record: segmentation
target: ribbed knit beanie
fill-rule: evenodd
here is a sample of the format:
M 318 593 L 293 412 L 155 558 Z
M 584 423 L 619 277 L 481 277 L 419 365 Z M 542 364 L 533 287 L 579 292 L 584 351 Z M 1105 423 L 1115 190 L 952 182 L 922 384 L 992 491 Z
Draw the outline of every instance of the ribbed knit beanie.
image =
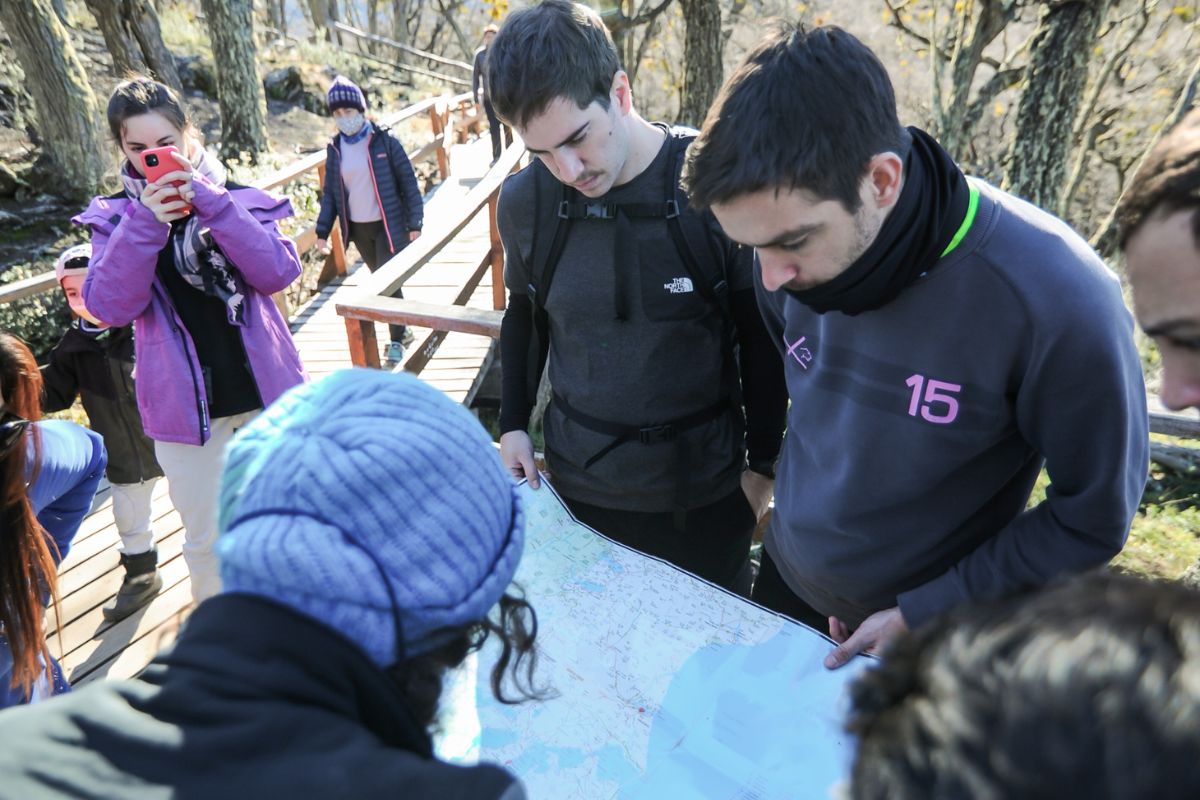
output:
M 327 93 L 328 108 L 331 113 L 339 108 L 354 108 L 362 112 L 366 111 L 365 97 L 361 89 L 345 76 L 338 75 L 330 87 Z
M 525 516 L 515 483 L 503 467 L 491 438 L 469 411 L 413 376 L 352 368 L 288 391 L 234 438 L 228 447 L 220 494 L 220 536 L 217 545 L 225 591 L 257 594 L 283 603 L 325 623 L 359 644 L 378 665 L 388 666 L 447 641 L 442 629 L 482 620 L 509 586 L 523 549 Z

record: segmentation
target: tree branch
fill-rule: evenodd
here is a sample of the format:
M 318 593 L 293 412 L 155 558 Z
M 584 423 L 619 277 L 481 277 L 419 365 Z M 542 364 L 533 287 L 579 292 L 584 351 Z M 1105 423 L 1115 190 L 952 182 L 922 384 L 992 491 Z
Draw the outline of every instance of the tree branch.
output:
M 1196 60 L 1181 91 L 1176 105 L 1150 140 L 1137 159 L 1133 171 L 1135 175 L 1167 130 L 1187 114 L 1194 99 L 1200 79 L 1200 59 Z M 1125 195 L 1128 187 L 1126 181 L 1120 180 L 1120 193 L 1116 201 L 1090 241 L 1091 246 L 1103 256 L 1110 256 L 1115 248 L 1117 231 L 1116 226 L 1116 211 Z
M 979 90 L 975 99 L 971 102 L 963 120 L 963 126 L 965 130 L 972 130 L 979 121 L 988 105 L 1002 92 L 1017 85 L 1021 80 L 1024 74 L 1024 67 L 1005 67 L 993 74 Z
M 888 25 L 896 28 L 911 38 L 925 46 L 934 55 L 943 62 L 950 62 L 952 57 L 927 36 L 918 32 L 909 26 L 902 18 L 900 13 L 911 4 L 912 0 L 908 0 L 898 5 L 893 4 L 893 0 L 884 0 L 885 5 L 891 14 L 892 18 Z M 1001 69 L 1001 64 L 993 58 L 984 55 L 979 62 L 997 70 Z
M 1074 142 L 1079 142 L 1097 104 L 1101 93 L 1116 68 L 1122 63 L 1131 47 L 1141 36 L 1147 28 L 1151 18 L 1151 12 L 1157 7 L 1159 0 L 1143 0 L 1140 10 L 1140 20 L 1127 40 L 1110 55 L 1095 79 L 1073 128 L 1072 135 Z M 1132 13 L 1122 19 L 1122 23 L 1133 17 Z M 1115 24 L 1109 28 L 1110 32 L 1115 29 Z
M 1057 214 L 1060 218 L 1066 219 L 1069 208 L 1077 192 L 1089 162 L 1097 140 L 1100 135 L 1108 132 L 1117 114 L 1117 109 L 1111 108 L 1101 113 L 1096 121 L 1090 125 L 1083 140 L 1077 149 L 1074 161 L 1068 182 L 1060 199 Z

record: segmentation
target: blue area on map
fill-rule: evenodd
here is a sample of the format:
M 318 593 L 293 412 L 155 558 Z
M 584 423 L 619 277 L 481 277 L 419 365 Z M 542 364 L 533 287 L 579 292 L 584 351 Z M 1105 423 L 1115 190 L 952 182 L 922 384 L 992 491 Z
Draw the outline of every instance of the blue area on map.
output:
M 652 724 L 645 776 L 621 793 L 621 798 L 690 797 L 826 797 L 829 788 L 847 773 L 851 752 L 835 738 L 837 719 L 823 719 L 832 713 L 828 703 L 813 705 L 804 698 L 839 697 L 846 676 L 827 672 L 819 661 L 827 647 L 823 640 L 789 627 L 757 646 L 715 645 L 698 650 L 677 673 Z M 866 665 L 861 658 L 847 668 L 857 670 Z
M 491 727 L 484 727 L 480 734 L 480 742 L 481 750 L 484 752 L 509 746 L 517 743 L 519 738 L 515 729 L 499 729 Z
M 600 560 L 599 566 L 610 571 L 616 575 L 625 571 L 625 567 L 618 561 L 611 557 L 607 556 Z
M 590 581 L 580 581 L 575 584 L 581 589 L 597 594 L 602 594 L 607 590 L 603 585 Z

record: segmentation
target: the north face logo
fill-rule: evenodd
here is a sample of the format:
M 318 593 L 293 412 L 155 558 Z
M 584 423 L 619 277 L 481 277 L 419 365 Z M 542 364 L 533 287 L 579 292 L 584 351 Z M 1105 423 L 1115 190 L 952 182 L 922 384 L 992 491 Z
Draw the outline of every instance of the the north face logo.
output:
M 678 277 L 669 282 L 664 284 L 664 289 L 673 294 L 690 293 L 694 291 L 694 286 L 690 277 Z

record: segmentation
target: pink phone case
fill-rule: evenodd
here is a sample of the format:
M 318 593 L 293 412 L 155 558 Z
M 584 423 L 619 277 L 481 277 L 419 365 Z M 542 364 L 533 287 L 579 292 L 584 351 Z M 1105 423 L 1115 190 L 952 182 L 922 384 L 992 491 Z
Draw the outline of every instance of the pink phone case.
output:
M 145 177 L 150 182 L 156 181 L 165 174 L 181 169 L 180 165 L 171 154 L 180 151 L 173 145 L 163 147 L 153 148 L 142 151 L 140 155 Z M 191 211 L 190 205 L 184 210 Z M 176 185 L 180 185 L 177 181 Z

